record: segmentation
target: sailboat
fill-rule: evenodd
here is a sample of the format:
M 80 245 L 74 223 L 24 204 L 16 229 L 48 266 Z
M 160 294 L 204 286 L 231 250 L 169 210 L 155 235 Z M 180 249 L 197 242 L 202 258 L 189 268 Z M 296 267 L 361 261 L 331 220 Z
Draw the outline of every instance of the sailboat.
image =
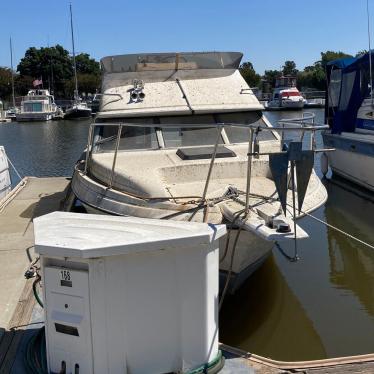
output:
M 67 108 L 63 119 L 74 119 L 87 118 L 91 117 L 92 113 L 91 109 L 86 105 L 88 104 L 82 101 L 79 96 L 78 89 L 77 69 L 76 66 L 75 48 L 74 41 L 74 35 L 72 15 L 72 7 L 70 3 L 70 13 L 71 33 L 73 53 L 73 64 L 75 84 L 74 96 L 74 100 L 73 105 L 69 108 Z

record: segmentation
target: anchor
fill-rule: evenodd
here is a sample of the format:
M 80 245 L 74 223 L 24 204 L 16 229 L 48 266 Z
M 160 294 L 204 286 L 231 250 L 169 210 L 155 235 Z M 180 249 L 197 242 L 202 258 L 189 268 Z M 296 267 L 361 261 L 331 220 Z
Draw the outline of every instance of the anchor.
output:
M 293 223 L 294 223 L 294 243 L 295 253 L 291 261 L 297 261 L 299 258 L 297 252 L 296 214 L 296 204 L 295 193 L 297 188 L 298 200 L 298 210 L 300 215 L 310 177 L 313 169 L 314 161 L 314 150 L 302 150 L 302 142 L 291 142 L 287 145 L 284 145 L 284 150 L 281 152 L 269 154 L 269 165 L 284 214 L 286 217 L 287 207 L 288 177 L 288 167 L 290 162 L 291 172 L 290 178 L 292 189 Z M 295 184 L 295 168 L 296 170 L 297 187 Z
M 302 142 L 290 142 L 289 144 L 284 146 L 284 151 L 269 154 L 269 165 L 280 201 L 284 213 L 286 216 L 287 208 L 288 172 L 289 162 L 291 169 L 291 179 L 293 195 L 297 188 L 298 200 L 298 212 L 300 213 L 305 197 L 310 177 L 313 169 L 314 161 L 314 150 L 302 150 Z M 297 186 L 295 186 L 295 168 L 296 170 L 296 176 Z

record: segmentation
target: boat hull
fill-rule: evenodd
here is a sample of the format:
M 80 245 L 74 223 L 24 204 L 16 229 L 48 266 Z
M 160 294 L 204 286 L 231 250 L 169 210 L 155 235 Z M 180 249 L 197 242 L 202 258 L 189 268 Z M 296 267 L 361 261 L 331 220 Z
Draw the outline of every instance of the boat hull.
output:
M 328 153 L 328 157 L 329 165 L 334 173 L 371 191 L 374 191 L 374 175 L 373 171 L 374 161 L 374 143 L 353 136 L 351 137 L 344 132 L 344 136 L 337 134 L 332 134 L 328 132 L 323 133 L 323 138 L 325 146 L 335 148 L 335 151 Z
M 266 259 L 271 253 L 274 245 L 273 241 L 268 241 L 251 232 L 241 230 L 235 249 L 235 254 L 233 247 L 238 230 L 231 230 L 229 245 L 227 247 L 227 241 L 226 237 L 220 239 L 220 285 L 223 287 L 227 279 L 227 275 L 230 274 L 228 293 L 234 293 Z M 152 211 L 156 211 L 155 209 L 142 207 L 124 203 L 115 202 L 115 192 L 107 189 L 76 171 L 73 176 L 71 184 L 71 192 L 74 196 L 74 198 L 79 200 L 89 214 L 101 214 L 128 215 L 151 218 L 160 218 L 156 216 L 152 216 Z M 173 211 L 164 211 L 167 216 Z M 102 196 L 109 194 L 108 199 Z M 70 210 L 69 206 L 66 210 Z
M 268 104 L 265 108 L 265 109 L 270 111 L 285 110 L 302 110 L 304 107 L 304 102 L 302 101 L 292 101 L 288 102 L 282 102 L 282 105 Z
M 91 109 L 87 108 L 88 109 L 78 109 L 72 108 L 74 109 L 68 109 L 65 114 L 64 117 L 64 119 L 74 119 L 89 118 L 92 116 L 92 112 Z
M 220 239 L 219 248 L 220 261 L 219 272 L 219 280 L 220 292 L 222 292 L 227 281 L 229 282 L 227 292 L 230 294 L 234 294 L 243 284 L 264 262 L 271 255 L 274 243 L 263 239 L 252 233 L 242 230 L 237 244 L 235 250 L 235 255 L 231 272 L 230 274 L 231 260 L 233 249 L 232 243 L 237 233 L 237 230 L 232 230 L 231 237 L 231 243 L 225 256 L 226 242 L 226 236 Z M 81 201 L 88 214 L 108 214 L 108 213 Z M 231 279 L 227 279 L 229 275 Z
M 23 122 L 42 121 L 48 121 L 53 119 L 54 113 L 51 113 L 41 112 L 39 113 L 20 113 L 16 114 L 16 121 L 19 122 Z

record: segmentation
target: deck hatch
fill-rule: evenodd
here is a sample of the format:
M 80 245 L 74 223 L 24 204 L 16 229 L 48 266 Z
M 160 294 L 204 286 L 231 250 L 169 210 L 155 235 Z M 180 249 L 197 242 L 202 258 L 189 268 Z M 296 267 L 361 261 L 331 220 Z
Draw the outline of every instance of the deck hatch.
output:
M 186 148 L 178 149 L 176 153 L 182 160 L 188 160 L 207 159 L 211 159 L 215 147 L 194 147 L 192 148 Z M 219 146 L 216 154 L 216 158 L 236 157 L 235 152 L 223 146 Z

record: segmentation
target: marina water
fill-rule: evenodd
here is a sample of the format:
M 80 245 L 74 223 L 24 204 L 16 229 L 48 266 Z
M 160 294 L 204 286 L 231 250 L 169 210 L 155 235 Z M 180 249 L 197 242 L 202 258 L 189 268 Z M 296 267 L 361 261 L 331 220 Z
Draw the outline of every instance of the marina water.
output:
M 306 216 L 299 223 L 310 234 L 310 238 L 298 243 L 300 261 L 291 264 L 275 247 L 272 255 L 266 262 L 246 283 L 236 295 L 226 299 L 220 317 L 220 341 L 250 352 L 280 360 L 306 360 L 368 353 L 373 351 L 374 343 L 374 251 L 356 242 Z M 0 145 L 4 146 L 9 157 L 22 176 L 71 176 L 74 165 L 86 145 L 90 120 L 84 121 L 62 121 L 24 124 L 12 123 L 0 125 Z M 367 242 L 374 244 L 374 235 L 372 231 L 372 218 L 374 214 L 374 203 L 362 196 L 361 191 L 336 178 L 325 181 L 329 194 L 327 203 L 312 214 Z M 267 116 L 273 123 L 282 118 L 299 117 L 301 112 L 267 112 Z M 315 109 L 316 123 L 323 123 L 323 109 Z M 281 244 L 284 251 L 291 254 L 293 250 L 293 243 Z M 12 171 L 13 185 L 18 182 L 16 174 Z M 315 168 L 320 175 L 319 161 L 317 157 Z M 322 140 L 317 138 L 318 147 L 322 147 Z

